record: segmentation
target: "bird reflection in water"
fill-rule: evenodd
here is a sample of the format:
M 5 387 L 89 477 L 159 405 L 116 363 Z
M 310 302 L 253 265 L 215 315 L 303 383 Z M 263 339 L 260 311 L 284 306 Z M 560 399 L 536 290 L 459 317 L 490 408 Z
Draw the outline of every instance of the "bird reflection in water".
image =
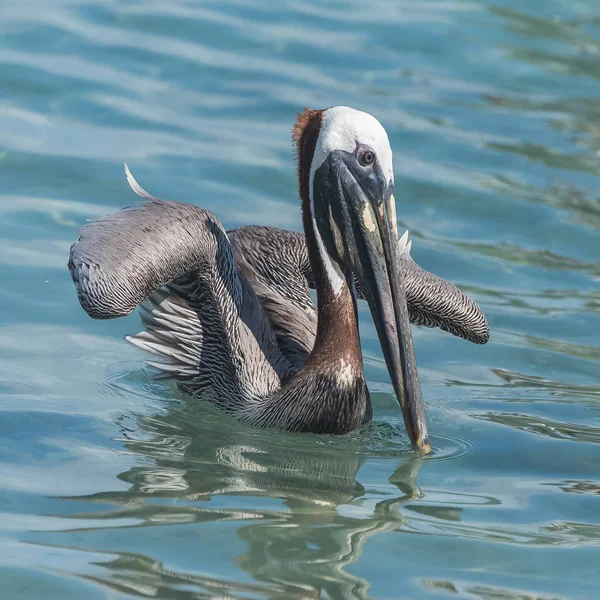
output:
M 166 569 L 161 562 L 146 555 L 127 552 L 110 552 L 111 559 L 101 563 L 108 573 L 92 579 L 116 590 L 148 597 L 189 598 L 224 596 L 234 598 L 263 597 L 273 598 L 368 597 L 369 581 L 344 571 L 344 567 L 359 560 L 367 541 L 377 534 L 398 529 L 405 522 L 400 510 L 402 505 L 420 497 L 416 481 L 423 459 L 413 454 L 406 441 L 399 456 L 390 452 L 390 442 L 399 445 L 397 432 L 387 425 L 373 423 L 365 426 L 367 430 L 342 437 L 294 435 L 245 427 L 219 413 L 185 403 L 170 406 L 166 414 L 138 417 L 135 431 L 128 430 L 123 419 L 121 425 L 126 451 L 139 458 L 138 464 L 118 477 L 132 486 L 127 491 L 100 493 L 75 499 L 117 505 L 116 509 L 85 514 L 85 519 L 125 519 L 128 527 L 140 527 L 226 521 L 247 521 L 236 532 L 248 549 L 236 559 L 237 564 L 257 582 L 250 584 Z M 400 493 L 376 503 L 372 510 L 360 505 L 366 491 L 357 480 L 357 473 L 367 454 L 372 455 L 373 449 L 365 447 L 378 434 L 385 437 L 386 456 L 390 458 L 390 480 Z M 224 507 L 218 498 L 224 495 L 239 497 L 238 508 Z M 264 509 L 260 497 L 279 500 L 286 506 Z M 207 550 L 200 539 L 198 549 L 198 572 L 202 572 L 202 556 Z M 247 505 L 261 508 L 244 508 L 243 496 L 253 497 Z

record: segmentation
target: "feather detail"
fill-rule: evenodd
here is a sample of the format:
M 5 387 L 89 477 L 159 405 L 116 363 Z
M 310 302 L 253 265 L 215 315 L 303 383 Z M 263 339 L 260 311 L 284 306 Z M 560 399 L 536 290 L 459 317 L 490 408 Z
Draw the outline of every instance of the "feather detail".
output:
M 142 188 L 133 176 L 130 171 L 127 163 L 124 163 L 124 167 L 127 180 L 132 190 L 138 195 L 146 200 L 151 201 L 159 202 L 160 200 L 147 192 Z

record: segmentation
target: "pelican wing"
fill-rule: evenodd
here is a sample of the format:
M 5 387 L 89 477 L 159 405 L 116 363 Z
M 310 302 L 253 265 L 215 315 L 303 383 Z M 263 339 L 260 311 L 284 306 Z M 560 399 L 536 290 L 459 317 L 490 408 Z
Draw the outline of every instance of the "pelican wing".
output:
M 151 200 L 89 223 L 80 232 L 80 236 L 71 247 L 69 267 L 81 305 L 90 316 L 97 319 L 107 319 L 127 315 L 156 289 L 180 278 L 200 265 L 210 238 L 214 236 L 219 226 L 215 218 L 208 212 L 188 204 Z
M 247 266 L 243 270 L 256 292 L 278 336 L 283 352 L 287 354 L 286 341 L 290 337 L 304 339 L 305 357 L 312 348 L 316 331 L 316 312 L 308 291 L 314 284 L 304 235 L 301 233 L 263 226 L 246 226 L 229 231 L 228 235 L 235 249 L 236 261 L 242 260 Z M 489 327 L 485 315 L 476 302 L 452 283 L 420 267 L 410 256 L 410 244 L 406 235 L 400 240 L 402 265 L 410 320 L 413 324 L 439 328 L 476 344 L 485 344 L 489 339 Z M 301 323 L 300 314 L 290 320 L 287 305 L 302 309 L 311 319 L 308 328 L 312 333 L 299 331 L 305 326 Z M 363 299 L 363 293 L 356 281 L 357 297 Z
M 412 258 L 408 252 L 403 252 L 401 262 L 405 278 L 405 288 L 410 319 L 413 324 L 439 328 L 452 334 L 477 344 L 485 344 L 489 339 L 489 326 L 485 315 L 477 303 L 465 293 L 452 283 L 432 273 L 421 268 Z
M 143 190 L 126 168 L 128 180 L 133 190 L 147 201 L 85 225 L 71 249 L 69 267 L 82 308 L 93 318 L 106 319 L 127 315 L 140 305 L 145 332 L 126 338 L 136 345 L 159 356 L 163 361 L 150 363 L 167 375 L 177 377 L 187 392 L 201 394 L 208 390 L 220 395 L 214 402 L 225 408 L 236 409 L 279 388 L 282 381 L 294 370 L 282 354 L 256 295 L 235 264 L 233 249 L 221 224 L 210 212 L 189 204 L 159 200 Z
M 306 361 L 315 341 L 317 329 L 317 313 L 308 288 L 313 285 L 304 236 L 295 232 L 265 226 L 246 226 L 228 231 L 228 235 L 234 250 L 236 263 L 256 294 L 268 318 L 281 350 L 291 363 L 300 368 Z

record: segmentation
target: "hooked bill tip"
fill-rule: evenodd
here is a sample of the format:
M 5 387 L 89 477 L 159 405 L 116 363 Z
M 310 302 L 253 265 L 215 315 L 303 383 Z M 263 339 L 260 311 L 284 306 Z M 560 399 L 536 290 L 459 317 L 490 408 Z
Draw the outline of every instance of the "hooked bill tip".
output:
M 430 442 L 427 436 L 426 435 L 424 439 L 416 440 L 415 444 L 418 450 L 423 454 L 429 454 L 431 451 L 431 447 Z

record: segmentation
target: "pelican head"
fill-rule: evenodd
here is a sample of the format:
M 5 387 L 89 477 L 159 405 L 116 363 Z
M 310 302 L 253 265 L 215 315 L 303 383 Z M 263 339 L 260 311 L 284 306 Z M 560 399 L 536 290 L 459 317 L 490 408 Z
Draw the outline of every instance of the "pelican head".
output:
M 374 116 L 346 107 L 335 107 L 322 111 L 307 111 L 299 117 L 295 132 L 299 155 L 300 185 L 303 198 L 306 225 L 306 213 L 308 208 L 330 296 L 340 295 L 346 286 L 353 287 L 353 274 L 360 282 L 372 314 L 391 380 L 401 408 L 406 428 L 412 443 L 424 453 L 430 450 L 424 406 L 420 387 L 401 271 L 394 194 L 394 179 L 391 147 L 385 130 Z

